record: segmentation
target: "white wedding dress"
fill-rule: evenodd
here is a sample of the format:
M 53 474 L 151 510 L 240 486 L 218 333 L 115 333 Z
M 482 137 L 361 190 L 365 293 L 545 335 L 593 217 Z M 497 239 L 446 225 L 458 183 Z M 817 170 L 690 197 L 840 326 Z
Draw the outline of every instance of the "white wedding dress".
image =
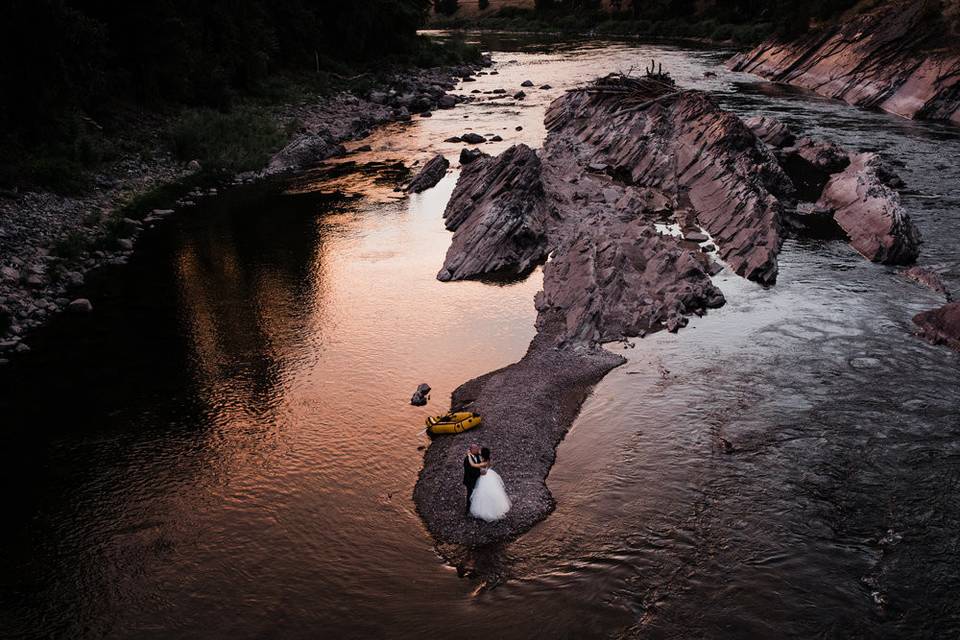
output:
M 470 514 L 474 517 L 490 522 L 502 519 L 511 507 L 511 503 L 506 493 L 503 481 L 495 471 L 488 469 L 485 474 L 480 476 L 471 497 Z

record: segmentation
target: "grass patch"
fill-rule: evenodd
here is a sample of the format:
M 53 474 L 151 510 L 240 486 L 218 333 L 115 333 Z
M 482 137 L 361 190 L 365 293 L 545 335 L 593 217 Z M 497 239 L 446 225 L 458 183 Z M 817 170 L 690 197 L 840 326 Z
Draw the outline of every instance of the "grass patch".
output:
M 258 169 L 264 165 L 271 154 L 282 146 L 286 139 L 285 133 L 263 108 L 243 106 L 226 113 L 210 109 L 192 109 L 184 112 L 167 130 L 167 138 L 176 157 L 183 161 L 198 160 L 206 171 L 240 172 Z

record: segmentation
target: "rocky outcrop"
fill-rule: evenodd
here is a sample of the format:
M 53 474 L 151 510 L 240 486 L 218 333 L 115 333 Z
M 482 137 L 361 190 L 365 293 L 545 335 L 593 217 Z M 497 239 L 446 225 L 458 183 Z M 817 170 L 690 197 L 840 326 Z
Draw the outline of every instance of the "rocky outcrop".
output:
M 810 89 L 822 95 L 843 100 L 853 105 L 878 108 L 904 117 L 944 121 L 960 126 L 960 45 L 936 8 L 937 3 L 897 1 L 885 3 L 846 22 L 818 29 L 794 41 L 767 41 L 750 51 L 733 57 L 728 64 L 733 70 L 753 73 L 768 79 Z
M 960 302 L 950 302 L 939 308 L 923 312 L 914 316 L 913 321 L 919 328 L 919 334 L 935 344 L 944 344 L 960 352 Z
M 444 213 L 446 228 L 455 232 L 443 266 L 437 277 L 442 281 L 466 279 L 496 272 L 524 273 L 547 256 L 547 209 L 541 176 L 541 163 L 536 153 L 525 145 L 515 145 L 496 158 L 485 156 L 465 166 Z
M 886 264 L 906 264 L 914 261 L 919 253 L 920 234 L 901 205 L 898 193 L 885 184 L 883 179 L 884 171 L 879 157 L 874 153 L 853 154 L 849 167 L 833 176 L 825 186 L 818 204 L 834 209 L 834 219 L 846 233 L 852 246 L 869 260 Z
M 551 103 L 544 119 L 549 133 L 544 151 L 551 153 L 551 140 L 556 147 L 566 146 L 583 166 L 602 166 L 613 179 L 627 184 L 659 188 L 676 196 L 678 206 L 690 209 L 690 219 L 710 233 L 718 245 L 721 257 L 740 275 L 765 284 L 775 282 L 777 270 L 776 257 L 781 245 L 780 229 L 782 206 L 772 192 L 789 193 L 793 187 L 770 152 L 736 116 L 719 108 L 708 95 L 697 91 L 683 91 L 669 85 L 658 86 L 649 80 L 642 86 L 626 88 L 636 96 L 630 98 L 615 80 L 603 81 L 587 90 L 571 92 Z
M 791 130 L 784 124 L 773 118 L 765 116 L 755 116 L 745 120 L 744 124 L 752 130 L 756 136 L 768 145 L 779 148 L 792 144 L 795 138 Z
M 448 160 L 441 154 L 438 154 L 428 161 L 406 188 L 407 193 L 419 193 L 431 188 L 440 182 L 446 174 L 450 164 Z

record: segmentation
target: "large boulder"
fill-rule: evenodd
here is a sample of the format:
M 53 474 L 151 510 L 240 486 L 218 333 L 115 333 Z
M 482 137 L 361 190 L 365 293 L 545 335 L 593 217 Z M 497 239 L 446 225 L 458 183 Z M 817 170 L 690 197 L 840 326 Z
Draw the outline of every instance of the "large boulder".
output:
M 464 279 L 500 271 L 523 273 L 547 256 L 546 234 L 548 214 L 540 175 L 541 163 L 535 152 L 525 145 L 515 145 L 496 157 L 484 156 L 465 166 L 444 213 L 446 228 L 455 232 L 443 266 L 437 277 L 443 281 Z
M 428 161 L 407 187 L 407 192 L 412 193 L 419 193 L 433 187 L 443 179 L 450 164 L 448 160 L 441 154 L 438 154 Z
M 296 138 L 275 155 L 271 160 L 267 169 L 267 173 L 277 173 L 305 168 L 332 157 L 346 154 L 345 148 L 340 144 L 333 143 L 324 136 L 316 134 L 305 134 Z
M 841 172 L 833 175 L 825 187 L 818 204 L 834 209 L 834 219 L 849 237 L 851 245 L 866 258 L 872 261 L 887 264 L 909 264 L 917 258 L 921 241 L 919 232 L 902 206 L 897 192 L 885 184 L 884 169 L 880 158 L 874 153 L 853 154 L 849 166 Z

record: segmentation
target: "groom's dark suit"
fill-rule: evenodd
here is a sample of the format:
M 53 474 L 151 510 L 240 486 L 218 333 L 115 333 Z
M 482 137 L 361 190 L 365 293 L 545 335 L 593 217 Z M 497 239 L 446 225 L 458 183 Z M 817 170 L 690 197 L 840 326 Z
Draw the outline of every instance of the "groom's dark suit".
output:
M 463 483 L 467 489 L 466 511 L 469 513 L 471 497 L 477 482 L 481 474 L 481 470 L 470 465 L 471 458 L 475 464 L 479 463 L 481 459 L 479 455 L 468 454 L 463 461 L 464 472 L 463 479 Z

